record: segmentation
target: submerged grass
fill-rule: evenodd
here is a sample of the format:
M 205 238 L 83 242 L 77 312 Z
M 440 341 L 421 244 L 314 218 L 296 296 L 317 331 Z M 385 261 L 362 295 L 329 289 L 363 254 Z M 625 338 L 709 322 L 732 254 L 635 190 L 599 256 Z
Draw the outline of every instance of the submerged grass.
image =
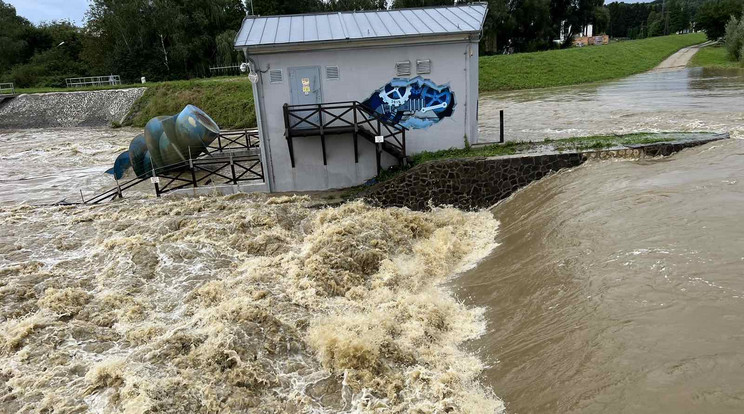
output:
M 537 88 L 578 84 L 620 78 L 652 69 L 666 58 L 681 48 L 705 41 L 705 35 L 701 33 L 674 35 L 637 40 L 612 43 L 608 45 L 519 54 L 482 57 L 480 61 L 480 92 Z
M 694 67 L 730 68 L 744 68 L 744 63 L 733 60 L 728 54 L 726 48 L 721 45 L 716 45 L 714 46 L 704 47 L 695 54 L 687 66 Z

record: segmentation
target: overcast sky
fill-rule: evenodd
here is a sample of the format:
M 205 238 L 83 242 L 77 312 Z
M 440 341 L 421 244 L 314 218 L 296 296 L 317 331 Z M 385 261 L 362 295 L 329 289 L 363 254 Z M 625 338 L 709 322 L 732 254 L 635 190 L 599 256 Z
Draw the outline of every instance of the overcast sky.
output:
M 88 8 L 88 0 L 3 0 L 11 4 L 16 8 L 17 14 L 24 17 L 35 24 L 45 21 L 50 22 L 54 20 L 69 20 L 78 25 L 82 25 L 85 20 L 85 13 Z M 652 0 L 625 0 L 625 2 L 630 3 L 647 2 Z M 605 0 L 606 4 L 615 0 Z
M 24 17 L 35 24 L 41 23 L 43 21 L 50 22 L 54 20 L 69 20 L 78 25 L 84 24 L 85 14 L 89 5 L 88 0 L 2 0 L 14 6 L 18 15 Z

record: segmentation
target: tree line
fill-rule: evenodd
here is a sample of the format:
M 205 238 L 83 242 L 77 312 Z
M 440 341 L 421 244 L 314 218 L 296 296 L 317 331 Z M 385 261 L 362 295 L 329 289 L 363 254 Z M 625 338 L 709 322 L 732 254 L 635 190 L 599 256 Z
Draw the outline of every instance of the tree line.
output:
M 41 86 L 63 86 L 65 77 L 117 74 L 129 83 L 143 76 L 154 81 L 209 76 L 209 66 L 238 64 L 243 57 L 233 49 L 233 40 L 246 14 L 272 15 L 330 11 L 363 10 L 451 5 L 453 0 L 359 0 L 92 0 L 82 28 L 63 20 L 35 25 L 17 14 L 12 6 L 0 0 L 0 80 L 14 82 L 18 87 Z M 732 15 L 741 16 L 744 0 L 657 0 L 651 3 L 630 4 L 615 2 L 605 6 L 603 0 L 488 0 L 489 9 L 481 43 L 481 53 L 488 54 L 535 51 L 570 46 L 571 37 L 588 24 L 594 25 L 594 33 L 606 33 L 613 37 L 638 38 L 674 33 L 697 28 L 705 29 L 711 39 L 721 37 L 726 23 Z

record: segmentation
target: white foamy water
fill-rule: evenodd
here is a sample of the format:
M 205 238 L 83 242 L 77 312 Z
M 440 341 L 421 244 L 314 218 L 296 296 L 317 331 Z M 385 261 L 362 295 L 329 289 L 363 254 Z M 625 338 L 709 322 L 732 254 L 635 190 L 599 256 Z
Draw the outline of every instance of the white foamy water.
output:
M 493 247 L 498 224 L 489 212 L 469 213 L 447 208 L 425 213 L 399 209 L 379 209 L 355 201 L 336 208 L 309 208 L 305 197 L 240 196 L 173 200 L 126 200 L 99 206 L 0 206 L 0 406 L 4 412 L 257 412 L 499 412 L 503 403 L 476 380 L 484 367 L 478 358 L 461 350 L 463 342 L 481 335 L 485 326 L 482 311 L 459 304 L 439 283 L 485 256 Z

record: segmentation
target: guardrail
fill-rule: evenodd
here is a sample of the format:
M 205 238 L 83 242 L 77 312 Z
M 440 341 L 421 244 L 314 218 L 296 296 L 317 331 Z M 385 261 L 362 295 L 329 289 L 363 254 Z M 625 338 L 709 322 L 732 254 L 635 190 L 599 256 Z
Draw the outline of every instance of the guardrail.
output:
M 211 76 L 230 75 L 234 74 L 235 75 L 241 75 L 240 65 L 229 65 L 227 66 L 217 66 L 209 67 L 210 73 Z
M 67 78 L 65 81 L 68 88 L 91 86 L 108 86 L 121 85 L 121 80 L 119 75 L 109 75 L 107 76 L 79 77 L 80 78 Z
M 15 91 L 14 84 L 12 83 L 0 83 L 0 95 L 15 95 Z
M 122 182 L 117 182 L 117 186 L 85 199 L 81 190 L 81 197 L 84 204 L 95 204 L 123 197 L 123 192 L 149 179 L 154 185 L 155 193 L 157 197 L 164 193 L 189 187 L 195 188 L 210 184 L 237 184 L 241 182 L 265 181 L 264 172 L 260 157 L 257 153 L 260 143 L 258 130 L 239 130 L 237 131 L 222 131 L 211 145 L 206 147 L 206 153 L 196 158 L 192 158 L 189 150 L 189 158 L 177 163 L 153 169 L 151 173 Z
M 337 134 L 351 134 L 353 139 L 355 163 L 359 161 L 358 148 L 358 135 L 375 144 L 377 148 L 377 164 L 378 174 L 381 170 L 381 151 L 385 151 L 397 158 L 401 164 L 407 164 L 406 145 L 406 129 L 400 125 L 392 123 L 358 101 L 345 101 L 316 104 L 292 105 L 284 104 L 283 108 L 285 128 L 285 137 L 287 141 L 292 169 L 295 168 L 295 157 L 293 143 L 294 137 L 303 137 L 316 136 L 320 137 L 324 165 L 327 165 L 325 136 Z

